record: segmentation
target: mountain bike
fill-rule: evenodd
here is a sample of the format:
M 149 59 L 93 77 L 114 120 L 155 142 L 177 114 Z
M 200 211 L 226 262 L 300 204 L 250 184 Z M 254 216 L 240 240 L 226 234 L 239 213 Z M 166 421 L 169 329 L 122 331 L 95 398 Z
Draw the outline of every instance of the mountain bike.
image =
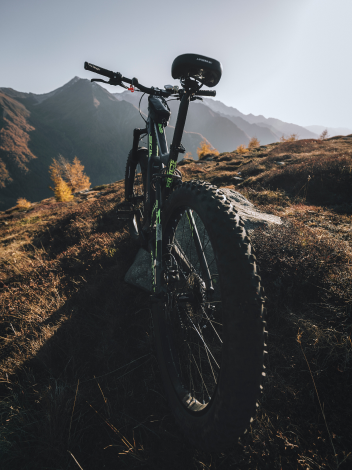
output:
M 130 215 L 130 234 L 150 255 L 152 277 L 151 296 L 153 326 L 157 355 L 166 396 L 175 418 L 188 440 L 196 446 L 207 451 L 219 451 L 230 447 L 247 428 L 255 413 L 264 373 L 263 361 L 265 345 L 264 296 L 257 271 L 256 262 L 244 225 L 234 207 L 219 188 L 206 182 L 197 180 L 182 182 L 182 174 L 176 167 L 179 154 L 185 151 L 181 142 L 190 102 L 205 96 L 215 96 L 215 90 L 202 90 L 202 86 L 215 87 L 221 78 L 222 66 L 217 60 L 195 54 L 183 54 L 175 59 L 172 65 L 172 77 L 181 81 L 181 87 L 166 85 L 163 89 L 143 86 L 136 78 L 131 79 L 86 62 L 85 69 L 107 77 L 109 81 L 98 79 L 91 80 L 122 86 L 132 92 L 136 90 L 148 95 L 148 115 L 143 128 L 134 130 L 132 149 L 127 157 L 125 180 L 125 210 L 119 210 L 120 214 Z M 164 133 L 171 114 L 167 99 L 181 100 L 170 150 Z M 147 137 L 147 148 L 139 146 L 140 139 Z

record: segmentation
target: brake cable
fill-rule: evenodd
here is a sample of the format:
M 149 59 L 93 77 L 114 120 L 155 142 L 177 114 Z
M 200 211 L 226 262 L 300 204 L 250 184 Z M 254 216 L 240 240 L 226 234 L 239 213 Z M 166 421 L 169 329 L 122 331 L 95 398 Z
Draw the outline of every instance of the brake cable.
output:
M 143 93 L 139 101 L 139 111 L 140 115 L 146 124 L 147 122 L 144 118 L 142 114 L 140 109 L 141 101 L 143 97 L 145 94 L 146 93 Z

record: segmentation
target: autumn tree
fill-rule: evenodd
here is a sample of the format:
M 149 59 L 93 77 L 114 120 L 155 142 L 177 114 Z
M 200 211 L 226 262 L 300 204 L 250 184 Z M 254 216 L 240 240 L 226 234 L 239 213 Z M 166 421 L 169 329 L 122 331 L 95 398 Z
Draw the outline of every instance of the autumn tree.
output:
M 55 196 L 55 199 L 59 202 L 67 202 L 72 200 L 74 196 L 73 197 L 72 191 L 69 185 L 62 179 L 64 178 L 59 177 L 55 182 L 54 192 Z
M 192 153 L 191 152 L 187 152 L 184 156 L 183 158 L 186 159 L 193 159 Z
M 249 142 L 248 147 L 248 149 L 253 149 L 259 146 L 260 145 L 260 141 L 255 137 L 252 137 Z
M 200 160 L 204 158 L 208 155 L 219 155 L 219 154 L 218 150 L 217 150 L 211 146 L 211 145 L 208 141 L 204 139 L 200 144 L 198 148 L 197 149 L 197 153 L 198 157 Z
M 244 154 L 250 151 L 242 144 L 238 146 L 236 150 L 238 152 L 236 153 L 242 154 Z
M 321 134 L 319 138 L 321 140 L 327 140 L 325 139 L 329 138 L 328 130 L 326 128 Z
M 90 187 L 90 181 L 88 176 L 84 172 L 84 167 L 76 156 L 71 164 L 60 154 L 57 161 L 54 157 L 52 165 L 49 168 L 50 177 L 54 183 L 55 187 L 51 188 L 54 192 L 57 200 L 69 200 L 73 198 L 69 196 L 69 191 L 72 197 L 72 192 L 77 192 Z
M 16 206 L 19 210 L 24 211 L 22 210 L 27 210 L 33 205 L 25 198 L 18 198 L 17 201 L 17 206 Z
M 293 133 L 293 134 L 289 135 L 291 136 L 285 137 L 285 135 L 282 135 L 280 139 L 281 142 L 288 142 L 297 141 L 299 138 L 298 134 Z

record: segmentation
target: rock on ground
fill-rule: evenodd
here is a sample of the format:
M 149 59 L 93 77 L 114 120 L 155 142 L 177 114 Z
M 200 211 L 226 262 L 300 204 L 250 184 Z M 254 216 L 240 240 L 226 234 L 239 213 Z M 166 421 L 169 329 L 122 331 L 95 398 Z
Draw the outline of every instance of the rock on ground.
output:
M 140 248 L 137 254 L 133 263 L 127 272 L 124 280 L 129 284 L 133 285 L 142 289 L 145 291 L 152 292 L 152 266 L 151 257 L 150 253 L 145 250 Z
M 281 218 L 277 216 L 270 214 L 264 213 L 255 208 L 255 206 L 249 201 L 240 193 L 230 189 L 226 188 L 221 188 L 221 190 L 225 195 L 227 199 L 231 202 L 241 217 L 245 224 L 245 228 L 249 233 L 257 227 L 262 226 L 275 224 L 279 225 L 282 224 Z

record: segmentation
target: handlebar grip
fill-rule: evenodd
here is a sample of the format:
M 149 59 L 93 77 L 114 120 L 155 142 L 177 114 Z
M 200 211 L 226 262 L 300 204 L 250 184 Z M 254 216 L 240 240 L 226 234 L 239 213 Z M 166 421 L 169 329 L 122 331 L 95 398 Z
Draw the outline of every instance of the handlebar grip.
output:
M 216 95 L 216 91 L 214 90 L 202 90 L 204 91 L 200 91 L 195 94 L 198 96 L 208 96 L 215 97 Z
M 90 71 L 91 71 L 109 78 L 115 78 L 113 77 L 117 74 L 113 72 L 98 66 L 85 62 L 84 65 L 84 69 Z

